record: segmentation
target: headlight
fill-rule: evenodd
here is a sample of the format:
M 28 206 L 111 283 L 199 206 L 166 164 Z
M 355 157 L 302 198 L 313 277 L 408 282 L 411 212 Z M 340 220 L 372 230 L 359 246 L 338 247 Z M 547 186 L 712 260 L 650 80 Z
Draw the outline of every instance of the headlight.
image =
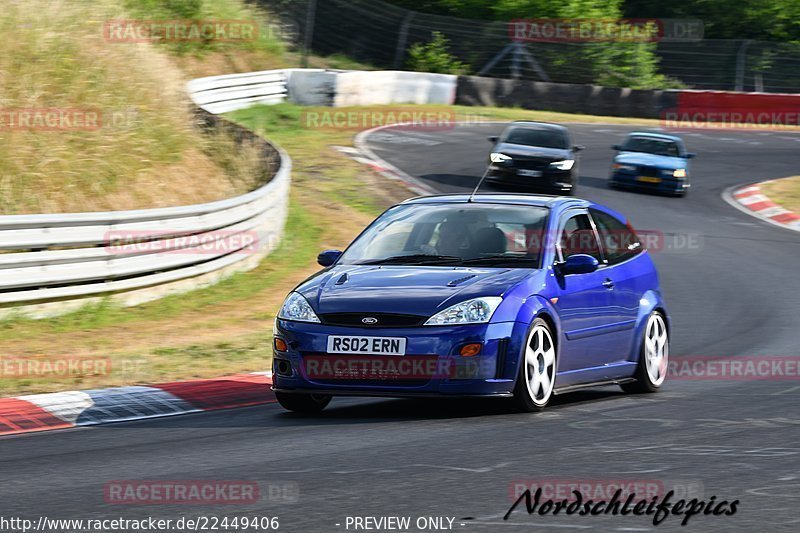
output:
M 628 165 L 624 164 L 614 163 L 611 167 L 615 170 L 636 171 L 637 169 L 636 167 L 632 165 Z
M 491 153 L 490 156 L 490 160 L 495 163 L 499 163 L 513 159 L 511 157 L 506 155 L 502 153 Z
M 489 321 L 494 312 L 502 301 L 502 297 L 484 297 L 470 300 L 454 305 L 436 314 L 426 321 L 424 325 L 443 325 L 472 324 L 485 323 Z
M 558 161 L 550 163 L 551 167 L 561 170 L 569 170 L 573 168 L 575 160 L 561 160 L 563 161 Z
M 286 299 L 278 314 L 278 318 L 294 321 L 320 323 L 319 319 L 308 302 L 303 296 L 296 292 L 292 292 Z
M 676 169 L 672 172 L 672 176 L 676 178 L 685 178 L 687 174 L 685 169 L 681 168 L 677 169 Z

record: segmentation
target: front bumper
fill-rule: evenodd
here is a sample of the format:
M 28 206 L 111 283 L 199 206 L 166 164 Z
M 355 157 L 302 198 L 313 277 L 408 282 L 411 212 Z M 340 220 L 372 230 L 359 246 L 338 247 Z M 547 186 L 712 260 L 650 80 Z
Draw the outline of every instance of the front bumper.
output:
M 358 328 L 294 322 L 278 319 L 275 324 L 274 337 L 283 339 L 289 348 L 285 351 L 278 351 L 273 347 L 273 390 L 290 393 L 375 396 L 507 396 L 512 394 L 522 342 L 528 325 L 514 322 L 458 326 L 432 326 L 401 328 Z M 331 361 L 330 368 L 336 363 L 352 359 L 361 361 L 365 358 L 385 360 L 387 365 L 401 366 L 404 358 L 410 369 L 412 360 L 423 358 L 437 361 L 437 368 L 447 370 L 421 374 L 415 370 L 410 373 L 390 376 L 315 375 L 311 373 L 323 362 Z M 347 355 L 327 353 L 327 339 L 329 335 L 384 337 L 401 337 L 406 339 L 406 355 Z M 464 344 L 482 343 L 480 354 L 470 357 L 459 356 L 459 351 Z
M 616 170 L 611 172 L 609 179 L 610 184 L 617 187 L 646 190 L 668 194 L 682 194 L 690 188 L 689 178 L 675 178 L 660 172 L 658 176 L 648 175 L 642 176 L 638 171 L 620 170 Z M 645 178 L 646 182 L 639 178 Z
M 501 164 L 490 164 L 487 173 L 486 180 L 498 184 L 529 189 L 568 192 L 572 190 L 575 184 L 574 173 L 575 168 L 568 170 L 560 170 L 548 167 L 534 172 L 540 172 L 541 176 L 529 176 L 521 175 L 519 171 L 529 170 Z

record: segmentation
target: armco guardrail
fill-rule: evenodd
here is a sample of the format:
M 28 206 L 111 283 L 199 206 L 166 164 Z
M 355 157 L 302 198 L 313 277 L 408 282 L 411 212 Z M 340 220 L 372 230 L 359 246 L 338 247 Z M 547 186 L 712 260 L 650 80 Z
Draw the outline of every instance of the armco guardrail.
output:
M 247 107 L 258 104 L 272 104 L 279 103 L 285 100 L 287 95 L 287 70 L 273 70 L 267 71 L 199 78 L 191 81 L 186 85 L 192 99 L 196 104 L 210 113 L 217 114 Z
M 211 283 L 229 273 L 254 267 L 280 241 L 288 209 L 291 161 L 283 151 L 248 130 L 198 109 L 198 115 L 208 128 L 225 128 L 238 141 L 255 143 L 261 154 L 266 183 L 254 191 L 237 197 L 203 204 L 164 208 L 107 212 L 0 216 L 0 259 L 0 304 L 6 313 L 15 312 L 32 316 L 50 316 L 109 295 L 128 305 L 154 299 L 170 293 Z M 223 110 L 226 96 L 223 90 L 206 95 L 216 113 Z

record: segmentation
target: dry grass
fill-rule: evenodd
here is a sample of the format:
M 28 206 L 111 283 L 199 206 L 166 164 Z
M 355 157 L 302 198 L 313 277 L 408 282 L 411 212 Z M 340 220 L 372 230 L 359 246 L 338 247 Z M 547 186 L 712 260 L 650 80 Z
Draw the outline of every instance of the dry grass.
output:
M 210 142 L 194 128 L 182 74 L 169 58 L 149 44 L 107 43 L 101 35 L 104 20 L 126 16 L 114 1 L 106 0 L 90 3 L 65 1 L 31 0 L 24 3 L 5 3 L 0 22 L 4 37 L 4 50 L 0 57 L 0 106 L 3 110 L 67 108 L 99 112 L 101 126 L 94 130 L 71 128 L 45 131 L 0 128 L 0 213 L 64 212 L 136 208 L 194 203 L 227 197 L 242 191 L 207 154 Z
M 774 202 L 796 213 L 800 213 L 800 176 L 795 176 L 782 179 L 769 181 L 761 186 L 761 191 Z

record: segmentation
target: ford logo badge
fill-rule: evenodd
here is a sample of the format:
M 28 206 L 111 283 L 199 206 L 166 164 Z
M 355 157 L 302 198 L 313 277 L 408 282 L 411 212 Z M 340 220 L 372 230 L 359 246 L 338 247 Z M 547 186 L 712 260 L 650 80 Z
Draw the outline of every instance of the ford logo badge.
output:
M 373 325 L 378 323 L 378 319 L 373 317 L 366 317 L 362 319 L 362 323 L 368 325 Z

